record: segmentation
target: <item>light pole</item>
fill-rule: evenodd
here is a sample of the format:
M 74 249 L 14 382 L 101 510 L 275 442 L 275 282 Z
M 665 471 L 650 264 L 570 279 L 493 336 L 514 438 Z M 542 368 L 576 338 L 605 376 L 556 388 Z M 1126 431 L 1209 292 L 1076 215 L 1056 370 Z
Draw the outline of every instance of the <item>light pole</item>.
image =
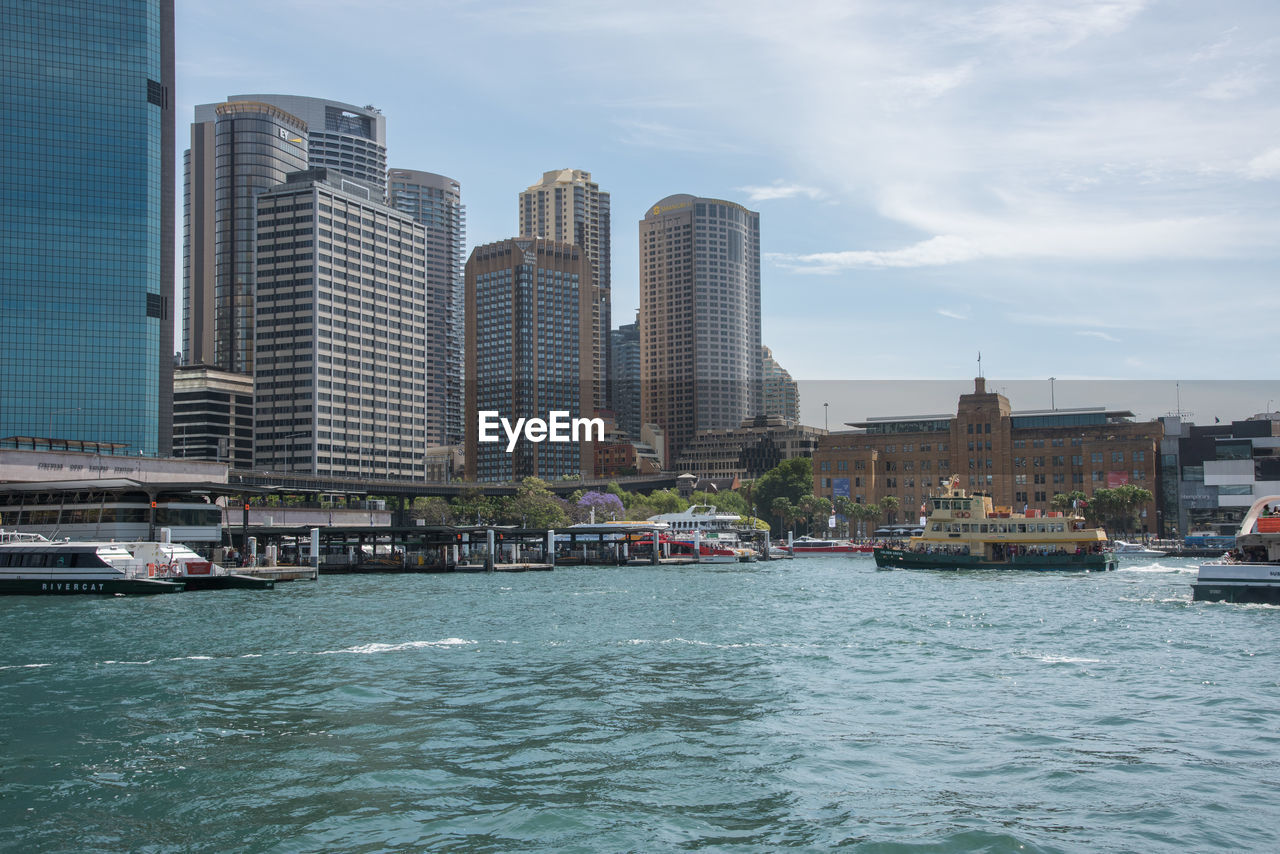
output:
M 1056 410 L 1056 403 L 1054 395 L 1054 387 L 1055 377 L 1049 377 L 1049 381 L 1051 390 L 1051 410 Z
M 829 424 L 828 417 L 829 407 L 829 403 L 824 402 L 824 431 L 829 432 Z

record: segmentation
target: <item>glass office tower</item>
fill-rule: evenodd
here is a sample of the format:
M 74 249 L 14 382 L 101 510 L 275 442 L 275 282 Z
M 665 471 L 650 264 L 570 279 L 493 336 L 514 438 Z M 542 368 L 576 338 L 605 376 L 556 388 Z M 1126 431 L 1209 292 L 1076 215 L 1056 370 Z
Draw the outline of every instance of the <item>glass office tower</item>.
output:
M 22 437 L 37 447 L 74 441 L 109 443 L 116 452 L 151 455 L 170 452 L 172 424 L 174 209 L 173 0 L 6 0 L 0 8 L 0 90 L 8 118 L 0 126 L 0 440 Z

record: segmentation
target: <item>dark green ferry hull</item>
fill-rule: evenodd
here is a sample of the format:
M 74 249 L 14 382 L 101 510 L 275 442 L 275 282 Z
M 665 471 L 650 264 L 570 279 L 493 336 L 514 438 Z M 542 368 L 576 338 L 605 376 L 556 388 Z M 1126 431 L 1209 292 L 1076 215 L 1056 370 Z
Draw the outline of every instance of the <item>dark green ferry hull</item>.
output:
M 1109 552 L 1060 555 L 1017 555 L 1003 561 L 991 561 L 983 559 L 980 555 L 959 555 L 916 553 L 902 549 L 878 548 L 874 551 L 877 568 L 890 568 L 940 570 L 992 570 L 1057 571 L 1111 571 L 1117 568 L 1116 556 Z
M 270 579 L 232 573 L 228 573 L 224 575 L 189 575 L 180 577 L 180 582 L 184 584 L 188 591 L 235 589 L 245 589 L 268 590 L 274 589 L 274 580 Z
M 172 593 L 184 591 L 184 583 L 145 579 L 52 580 L 44 579 L 2 579 L 0 583 L 0 595 L 127 595 Z

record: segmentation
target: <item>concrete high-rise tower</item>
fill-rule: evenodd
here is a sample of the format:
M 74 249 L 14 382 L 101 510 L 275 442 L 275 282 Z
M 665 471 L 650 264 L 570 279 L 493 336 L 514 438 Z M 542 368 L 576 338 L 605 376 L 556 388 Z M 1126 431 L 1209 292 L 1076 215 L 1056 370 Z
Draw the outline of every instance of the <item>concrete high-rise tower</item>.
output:
M 611 407 L 611 395 L 609 390 L 610 360 L 609 334 L 611 329 L 610 195 L 601 191 L 589 172 L 571 169 L 544 172 L 542 180 L 522 192 L 519 199 L 519 232 L 521 236 L 539 237 L 579 246 L 584 250 L 597 292 L 597 303 L 592 308 L 592 362 L 598 378 L 595 409 Z
M 427 345 L 426 417 L 428 446 L 462 444 L 465 435 L 463 413 L 465 394 L 465 281 L 464 277 L 466 216 L 458 182 L 441 175 L 413 170 L 392 168 L 389 172 L 388 191 L 389 206 L 411 217 L 425 227 L 428 254 L 426 324 Z
M 661 426 L 667 439 L 666 460 L 678 459 L 683 446 L 700 430 L 736 428 L 745 419 L 762 413 L 759 214 L 733 202 L 675 194 L 653 205 L 639 225 L 641 423 Z
M 3 211 L 0 245 L 0 437 L 28 437 L 41 449 L 47 440 L 96 443 L 99 453 L 170 454 L 172 429 L 174 270 L 174 0 L 101 0 L 91 3 L 50 0 L 45 2 L 6 2 L 0 12 L 0 94 L 11 118 L 0 125 L 0 206 Z
M 425 459 L 426 238 L 422 225 L 383 204 L 374 186 L 320 167 L 291 174 L 286 181 L 257 198 L 258 252 L 257 346 L 254 382 L 254 458 L 256 467 L 340 477 L 424 479 Z M 327 234 L 312 251 L 298 251 L 298 234 Z M 370 246 L 357 253 L 345 248 L 354 244 Z
M 764 414 L 768 416 L 776 415 L 794 421 L 799 421 L 799 397 L 798 386 L 789 373 L 773 357 L 771 350 L 767 346 L 762 348 L 762 374 Z

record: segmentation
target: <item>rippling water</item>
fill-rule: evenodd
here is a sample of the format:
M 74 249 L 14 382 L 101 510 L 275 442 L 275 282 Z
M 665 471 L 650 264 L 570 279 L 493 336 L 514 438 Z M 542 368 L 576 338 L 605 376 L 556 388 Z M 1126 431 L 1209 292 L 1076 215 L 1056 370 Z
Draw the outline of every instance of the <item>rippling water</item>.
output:
M 1274 663 L 1280 608 L 1190 602 L 1191 562 L 1127 562 L 1110 574 L 882 573 L 867 559 L 831 558 L 700 568 L 563 568 L 551 573 L 438 576 L 338 576 L 281 585 L 273 593 L 232 591 L 115 599 L 6 597 L 0 608 L 0 849 L 18 851 L 588 851 L 849 849 L 868 852 L 1273 850 L 1280 819 L 1280 672 Z

